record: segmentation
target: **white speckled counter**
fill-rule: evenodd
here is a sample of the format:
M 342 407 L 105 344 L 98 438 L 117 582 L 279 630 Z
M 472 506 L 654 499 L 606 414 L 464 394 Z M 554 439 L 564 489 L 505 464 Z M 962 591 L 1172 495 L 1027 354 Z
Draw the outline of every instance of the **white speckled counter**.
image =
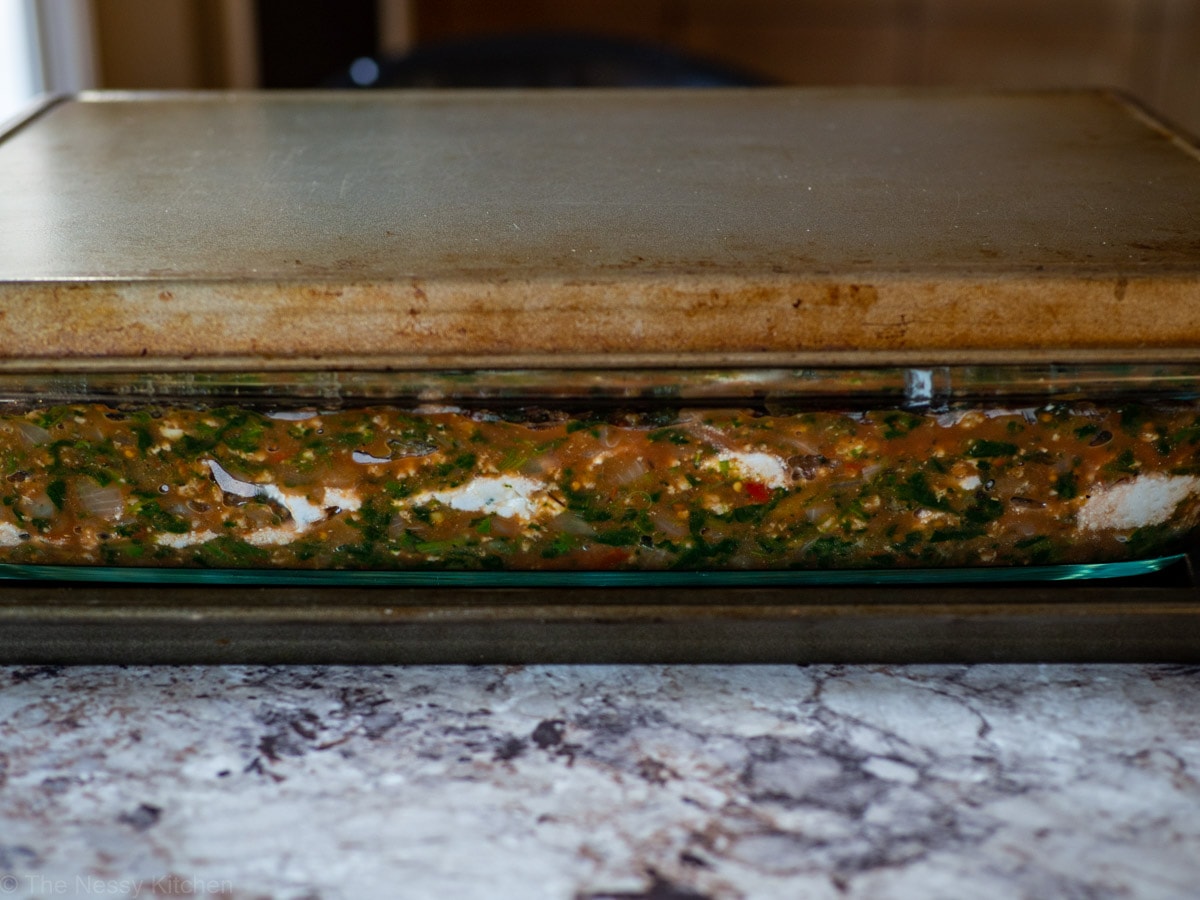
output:
M 1162 666 L 813 667 L 0 668 L 0 897 L 171 896 L 254 898 L 530 898 L 676 900 L 732 898 L 1196 897 L 1200 885 L 1200 667 Z

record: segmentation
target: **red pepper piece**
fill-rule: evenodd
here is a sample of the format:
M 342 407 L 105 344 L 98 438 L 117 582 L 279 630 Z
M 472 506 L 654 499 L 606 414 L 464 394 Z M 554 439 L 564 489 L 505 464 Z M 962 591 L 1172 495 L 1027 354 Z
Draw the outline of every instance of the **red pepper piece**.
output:
M 745 482 L 744 486 L 746 494 L 751 501 L 755 503 L 764 503 L 768 501 L 771 495 L 770 491 L 764 484 L 757 482 Z

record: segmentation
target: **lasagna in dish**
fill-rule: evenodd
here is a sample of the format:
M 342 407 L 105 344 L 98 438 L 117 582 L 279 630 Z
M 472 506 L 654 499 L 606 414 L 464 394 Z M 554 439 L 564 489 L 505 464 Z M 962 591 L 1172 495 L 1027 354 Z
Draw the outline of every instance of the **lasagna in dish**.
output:
M 1130 559 L 1157 553 L 1192 530 L 1200 519 L 1200 416 L 1185 406 L 1058 404 L 1031 409 L 981 409 L 933 414 L 899 410 L 771 412 L 731 408 L 589 413 L 531 409 L 492 411 L 434 407 L 259 412 L 242 407 L 119 407 L 92 403 L 11 410 L 0 417 L 0 561 L 8 563 L 347 569 L 653 570 L 924 567 L 1045 564 Z

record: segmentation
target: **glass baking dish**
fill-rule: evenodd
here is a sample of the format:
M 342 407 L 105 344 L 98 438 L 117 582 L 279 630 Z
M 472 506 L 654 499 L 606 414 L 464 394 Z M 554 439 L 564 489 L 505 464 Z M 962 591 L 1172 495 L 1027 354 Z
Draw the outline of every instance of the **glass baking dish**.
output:
M 0 577 L 149 582 L 534 585 L 862 583 L 1073 579 L 1145 574 L 1177 561 L 1200 520 L 1200 370 L 1188 364 L 838 368 L 715 368 L 16 374 L 0 374 Z
M 87 94 L 49 100 L 0 136 L 0 573 L 7 577 L 167 582 L 435 585 L 502 586 L 767 585 L 1075 579 L 1149 573 L 1178 562 L 1199 522 L 1200 150 L 1130 99 L 1104 91 L 1003 93 L 778 89 L 758 91 Z

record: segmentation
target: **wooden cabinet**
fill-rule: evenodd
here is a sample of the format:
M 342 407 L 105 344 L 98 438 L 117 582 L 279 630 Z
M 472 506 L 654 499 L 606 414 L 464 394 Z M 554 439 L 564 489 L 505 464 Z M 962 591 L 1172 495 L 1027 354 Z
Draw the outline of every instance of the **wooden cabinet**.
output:
M 1200 132 L 1200 0 L 767 0 L 580 0 L 570 3 L 530 0 L 378 0 L 379 52 L 397 54 L 413 44 L 517 32 L 581 32 L 670 46 L 782 83 L 824 85 L 947 85 L 1025 88 L 1107 85 L 1126 89 L 1193 132 Z M 253 5 L 239 0 L 94 0 L 102 86 L 132 88 L 253 87 L 258 83 Z

